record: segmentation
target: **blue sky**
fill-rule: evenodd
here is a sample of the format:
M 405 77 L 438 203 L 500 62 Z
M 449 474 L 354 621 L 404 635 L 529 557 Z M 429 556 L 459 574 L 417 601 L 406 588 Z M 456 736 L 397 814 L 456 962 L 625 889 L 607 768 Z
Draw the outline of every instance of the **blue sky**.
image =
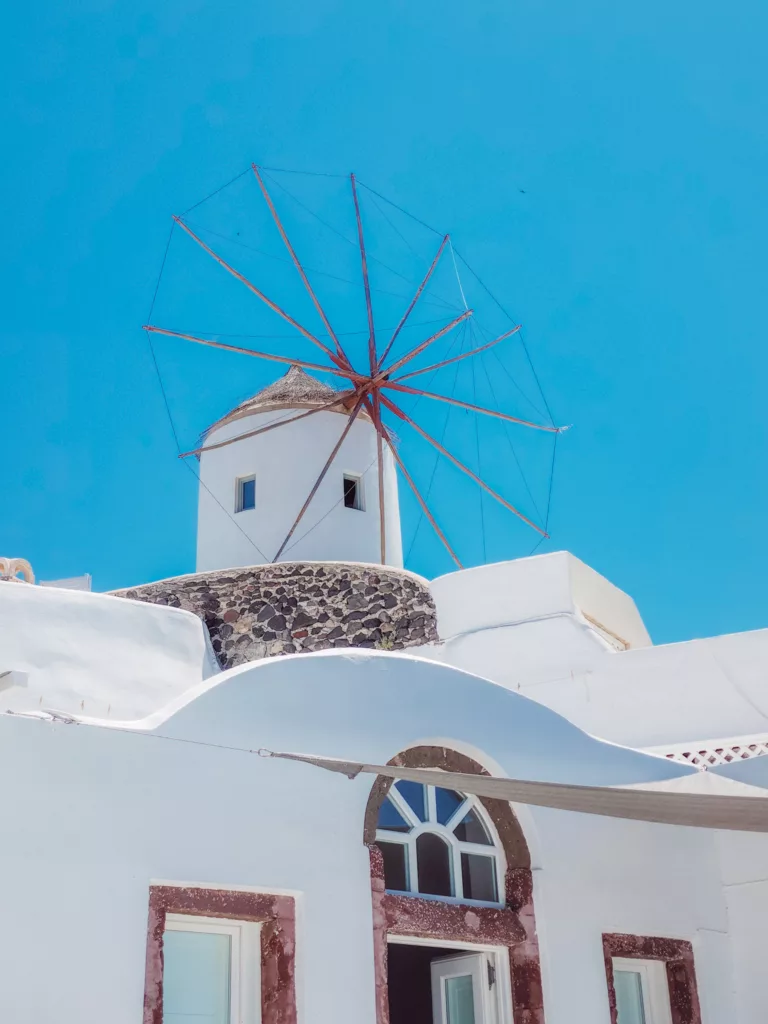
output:
M 362 181 L 451 236 L 488 286 L 519 319 L 555 420 L 575 426 L 559 440 L 548 540 L 538 550 L 569 549 L 635 596 L 657 643 L 766 625 L 766 348 L 764 338 L 766 128 L 765 11 L 758 3 L 617 5 L 609 2 L 417 3 L 285 0 L 280 4 L 87 2 L 17 6 L 7 13 L 3 77 L 4 155 L 0 170 L 3 217 L 1 553 L 28 557 L 42 579 L 92 572 L 96 589 L 109 589 L 193 569 L 196 481 L 179 461 L 142 331 L 173 213 L 182 212 L 256 160 L 268 166 L 358 174 Z M 235 401 L 276 376 L 255 362 L 172 343 L 158 343 L 158 356 L 182 444 Z M 182 239 L 173 238 L 155 321 L 199 330 L 281 334 Z M 467 564 L 528 554 L 537 539 L 445 468 L 432 479 L 435 508 Z M 248 177 L 196 211 L 200 225 L 277 254 L 280 248 Z M 512 473 L 506 436 L 484 421 L 474 439 L 482 470 L 521 508 L 529 500 Z M 342 243 L 325 245 L 315 222 L 279 191 L 298 246 L 327 272 L 353 273 Z M 422 523 L 411 500 L 403 500 L 405 545 L 415 570 L 437 576 L 451 566 Z M 348 231 L 346 182 L 294 176 L 289 189 Z M 415 278 L 418 260 L 387 236 L 377 208 L 364 211 L 374 248 Z M 545 504 L 547 454 L 537 440 L 514 435 L 535 496 Z M 328 300 L 351 332 L 365 326 L 359 295 L 329 283 Z M 403 446 L 415 476 L 426 490 L 435 460 L 403 430 Z M 471 463 L 474 423 L 458 412 L 445 429 Z M 242 257 L 289 301 L 304 299 L 241 245 Z M 417 255 L 425 259 L 435 242 L 414 223 L 397 222 Z M 498 375 L 499 401 L 513 412 L 524 408 Z M 440 435 L 444 407 L 423 409 L 425 426 Z M 379 322 L 395 313 L 394 297 L 377 296 Z M 505 365 L 526 376 L 518 349 L 503 354 Z M 474 289 L 489 331 L 495 309 Z M 469 401 L 475 384 L 464 374 L 458 386 Z

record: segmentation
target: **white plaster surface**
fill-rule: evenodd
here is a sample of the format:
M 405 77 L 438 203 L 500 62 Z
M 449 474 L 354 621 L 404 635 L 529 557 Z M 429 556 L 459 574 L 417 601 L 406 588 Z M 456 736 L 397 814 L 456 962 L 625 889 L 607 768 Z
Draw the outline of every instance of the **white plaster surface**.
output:
M 722 866 L 722 874 L 730 927 L 732 934 L 731 954 L 733 962 L 739 1021 L 757 1022 L 765 1019 L 766 999 L 764 940 L 765 923 L 768 918 L 768 836 L 732 833 L 718 835 L 718 845 Z M 707 773 L 768 790 L 768 755 L 716 767 Z
M 440 636 L 446 639 L 478 630 L 511 626 L 523 621 L 534 621 L 564 614 L 586 613 L 606 628 L 635 647 L 650 645 L 650 638 L 632 599 L 585 564 L 567 552 L 556 553 L 481 566 L 448 574 L 433 581 L 432 590 L 437 608 Z
M 606 652 L 591 663 L 520 689 L 564 714 L 591 732 L 632 746 L 655 747 L 748 734 L 768 733 L 768 629 L 623 652 Z
M 0 987 L 0 1019 L 41 1024 L 133 1024 L 142 1017 L 148 886 L 154 881 L 245 887 L 296 894 L 299 905 L 298 935 L 300 1020 L 306 1024 L 375 1024 L 369 859 L 362 842 L 363 814 L 372 779 L 350 780 L 308 765 L 260 757 L 250 752 L 261 746 L 383 761 L 409 746 L 426 742 L 446 743 L 475 757 L 493 771 L 525 777 L 619 784 L 685 776 L 690 768 L 595 741 L 541 705 L 471 675 L 403 655 L 328 652 L 268 660 L 222 673 L 130 731 L 115 725 L 68 725 L 0 715 L 0 771 L 13 782 L 4 795 L 3 869 L 14 884 L 0 887 L 0 947 L 6 983 Z M 728 927 L 712 834 L 525 808 L 521 814 L 535 858 L 537 911 L 544 961 L 548 1024 L 590 1024 L 608 1019 L 600 933 L 615 930 L 688 938 L 707 956 L 710 932 L 725 933 Z M 733 1020 L 728 965 L 712 954 L 711 969 L 699 978 L 704 1000 L 728 1016 L 705 1018 L 705 1024 Z
M 542 850 L 542 869 L 536 873 L 536 911 L 542 943 L 545 1003 L 548 1023 L 609 1024 L 609 1016 L 601 934 L 608 932 L 687 939 L 693 943 L 704 1024 L 720 1024 L 733 1019 L 730 960 L 711 953 L 712 936 L 727 938 L 728 924 L 713 834 L 701 830 L 649 825 L 532 809 Z
M 768 734 L 768 629 L 653 647 L 633 601 L 565 551 L 453 573 L 435 580 L 431 586 L 437 609 L 441 644 L 420 648 L 418 654 L 461 667 L 524 693 L 559 712 L 590 733 L 630 746 L 657 748 L 751 734 Z M 631 643 L 628 650 L 617 650 L 584 616 Z
M 768 918 L 768 836 L 731 833 L 718 834 L 718 846 L 722 868 L 722 876 L 731 938 L 730 952 L 733 965 L 737 1015 L 738 1021 L 753 1024 L 765 1020 L 766 996 L 764 941 L 765 922 Z
M 34 713 L 46 707 L 86 716 L 91 724 L 73 725 L 0 714 L 0 770 L 5 780 L 1 861 L 8 884 L 0 888 L 1 1021 L 46 1024 L 125 1024 L 141 1020 L 149 884 L 157 881 L 242 887 L 295 893 L 299 905 L 298 969 L 301 1024 L 374 1024 L 372 929 L 367 853 L 362 845 L 362 819 L 371 779 L 349 780 L 308 765 L 261 758 L 250 752 L 262 747 L 378 762 L 419 743 L 439 743 L 467 753 L 497 775 L 612 786 L 664 782 L 716 786 L 720 777 L 768 790 L 768 757 L 735 763 L 700 781 L 689 767 L 594 739 L 587 731 L 630 746 L 659 747 L 688 740 L 768 734 L 768 630 L 651 648 L 632 601 L 566 555 L 460 572 L 433 582 L 443 643 L 423 650 L 430 659 L 381 652 L 339 651 L 261 661 L 212 676 L 204 627 L 192 613 L 107 596 L 0 582 L 0 676 L 0 710 Z M 768 837 L 618 821 L 532 808 L 518 808 L 534 862 L 547 1024 L 600 1024 L 609 1020 L 600 934 L 613 931 L 688 939 L 694 943 L 704 1024 L 763 1024 L 767 996 L 762 935 L 768 908 Z M 635 646 L 619 652 L 585 619 L 585 613 Z
M 11 672 L 11 677 L 0 681 L 0 710 L 22 711 L 49 708 L 90 716 L 121 719 L 140 718 L 218 670 L 201 620 L 189 612 L 98 594 L 0 581 L 0 673 Z
M 201 455 L 198 515 L 197 571 L 271 562 L 302 507 L 348 421 L 345 415 L 328 411 L 310 417 Z M 381 562 L 376 432 L 370 421 L 358 416 L 281 557 L 282 561 L 322 560 Z M 387 551 L 386 564 L 403 567 L 396 473 L 391 453 L 385 447 L 384 462 Z M 308 410 L 304 409 L 274 409 L 228 422 L 207 435 L 206 443 L 211 445 Z M 236 478 L 256 474 L 256 509 L 235 513 Z M 343 474 L 363 475 L 364 510 L 345 508 L 343 501 Z

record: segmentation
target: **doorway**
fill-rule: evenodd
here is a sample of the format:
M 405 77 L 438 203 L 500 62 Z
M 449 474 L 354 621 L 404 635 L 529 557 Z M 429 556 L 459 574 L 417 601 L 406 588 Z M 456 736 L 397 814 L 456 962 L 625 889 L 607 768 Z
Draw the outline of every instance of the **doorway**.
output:
M 503 981 L 499 967 L 500 955 L 492 948 L 428 945 L 411 942 L 389 941 L 387 977 L 390 1024 L 506 1024 L 505 1008 L 500 985 Z

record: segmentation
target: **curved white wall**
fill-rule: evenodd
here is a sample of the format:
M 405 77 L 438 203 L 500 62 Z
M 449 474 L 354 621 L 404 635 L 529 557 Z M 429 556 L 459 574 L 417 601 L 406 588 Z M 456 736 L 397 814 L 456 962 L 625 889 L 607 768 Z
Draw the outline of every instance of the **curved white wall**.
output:
M 384 762 L 409 746 L 436 741 L 465 751 L 501 774 L 594 784 L 617 784 L 691 774 L 684 766 L 597 742 L 538 705 L 477 677 L 408 657 L 377 652 L 331 652 L 268 660 L 222 673 L 214 682 L 137 730 L 63 725 L 0 716 L 0 772 L 8 780 L 2 808 L 6 840 L 0 849 L 0 866 L 8 883 L 0 889 L 0 950 L 5 976 L 0 991 L 0 1020 L 13 1024 L 136 1024 L 142 1013 L 149 885 L 160 881 L 289 893 L 297 897 L 297 992 L 301 1024 L 375 1024 L 373 925 L 368 852 L 363 843 L 363 820 L 372 778 L 349 779 L 313 766 L 249 754 L 260 746 Z M 704 1024 L 735 1023 L 728 957 L 729 932 L 712 832 L 529 808 L 524 820 L 536 836 L 535 898 L 547 1024 L 602 1024 L 610 1019 L 601 937 L 604 930 L 690 939 L 695 947 Z M 758 932 L 753 952 L 755 984 L 763 978 Z M 759 1024 L 765 1015 L 756 1012 L 738 1024 Z
M 198 518 L 197 571 L 269 563 L 277 552 L 347 423 L 344 415 L 332 412 L 322 412 L 305 419 L 201 455 Z M 280 560 L 381 562 L 376 437 L 374 425 L 358 416 Z M 387 449 L 384 458 L 387 551 L 386 564 L 401 568 L 403 564 L 395 465 Z M 210 445 L 295 415 L 304 409 L 279 409 L 251 415 L 223 425 L 209 435 L 205 442 Z M 235 513 L 237 477 L 256 475 L 256 509 Z M 364 510 L 348 509 L 343 504 L 343 475 L 349 473 L 362 476 Z

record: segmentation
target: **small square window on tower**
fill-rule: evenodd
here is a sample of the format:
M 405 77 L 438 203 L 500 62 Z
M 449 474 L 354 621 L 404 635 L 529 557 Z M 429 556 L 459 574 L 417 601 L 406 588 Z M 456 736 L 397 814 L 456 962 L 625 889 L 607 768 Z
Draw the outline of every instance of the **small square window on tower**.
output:
M 360 477 L 352 474 L 344 474 L 343 481 L 343 497 L 345 507 L 363 511 L 362 481 Z
M 255 509 L 255 475 L 237 478 L 236 483 L 236 490 L 235 511 L 240 512 Z

